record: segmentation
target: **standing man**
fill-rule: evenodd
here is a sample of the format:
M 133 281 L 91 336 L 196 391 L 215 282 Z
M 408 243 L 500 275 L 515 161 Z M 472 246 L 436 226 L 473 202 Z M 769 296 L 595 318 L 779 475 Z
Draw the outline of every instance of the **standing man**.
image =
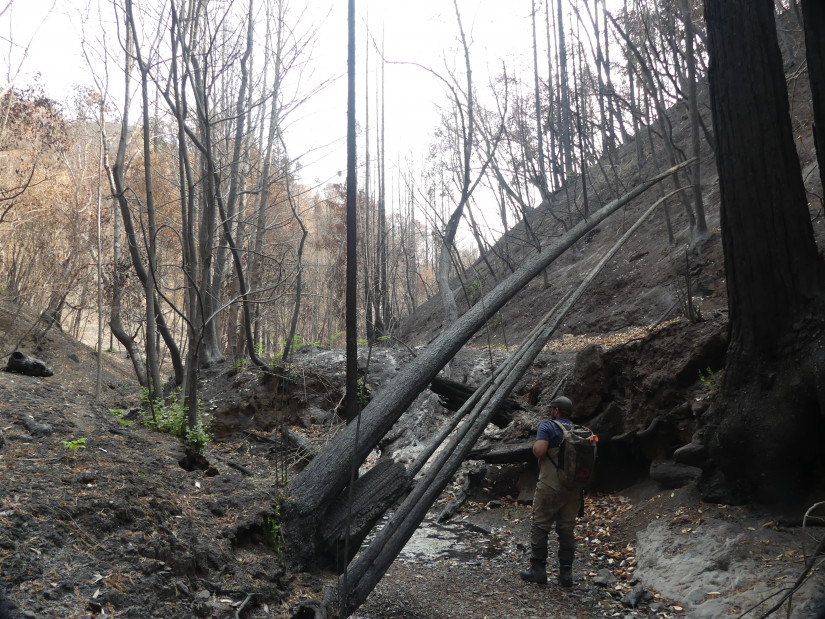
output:
M 565 487 L 559 480 L 558 465 L 563 434 L 556 422 L 572 428 L 574 424 L 570 419 L 572 412 L 572 401 L 566 397 L 561 396 L 552 400 L 549 406 L 550 420 L 543 420 L 539 426 L 533 452 L 539 463 L 539 475 L 534 497 L 530 538 L 531 548 L 530 568 L 519 573 L 524 581 L 542 584 L 547 582 L 546 566 L 548 553 L 548 535 L 554 522 L 559 541 L 558 557 L 559 563 L 559 584 L 564 587 L 571 587 L 573 583 L 572 574 L 575 546 L 574 529 L 581 502 L 580 490 Z

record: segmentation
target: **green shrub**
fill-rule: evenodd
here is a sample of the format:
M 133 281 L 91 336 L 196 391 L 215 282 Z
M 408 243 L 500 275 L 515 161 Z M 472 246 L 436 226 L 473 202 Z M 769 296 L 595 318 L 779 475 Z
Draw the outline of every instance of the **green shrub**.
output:
M 79 438 L 74 440 L 68 441 L 61 441 L 62 445 L 67 452 L 74 452 L 80 449 L 86 449 L 86 438 Z
M 203 453 L 211 438 L 207 427 L 200 418 L 195 426 L 191 430 L 188 426 L 189 407 L 182 404 L 179 390 L 165 402 L 156 399 L 152 404 L 147 389 L 141 389 L 141 406 L 140 413 L 143 418 L 145 425 L 158 431 L 182 437 L 188 446 L 198 453 Z M 198 403 L 200 408 L 203 403 Z
M 372 395 L 370 388 L 362 381 L 357 382 L 357 395 L 359 404 L 362 408 L 366 406 L 370 402 Z
M 282 562 L 284 558 L 284 550 L 282 537 L 280 519 L 281 513 L 280 502 L 276 506 L 275 513 L 265 517 L 262 530 L 264 543 L 275 550 L 279 560 Z
M 206 426 L 200 418 L 194 428 L 188 429 L 186 431 L 186 443 L 191 449 L 197 453 L 202 454 L 212 439 Z
M 128 414 L 128 411 L 121 409 L 109 409 L 110 413 L 115 416 L 119 423 L 125 426 L 129 426 L 134 425 L 134 422 L 125 418 Z
M 707 396 L 708 400 L 712 400 L 719 392 L 721 387 L 721 379 L 716 375 L 710 367 L 707 367 L 705 374 L 700 368 L 699 373 L 699 379 L 706 388 L 707 390 Z
M 478 292 L 480 288 L 480 282 L 477 278 L 470 283 L 469 289 L 469 294 L 471 298 L 474 298 Z
M 146 426 L 162 432 L 179 436 L 185 436 L 188 419 L 188 407 L 182 405 L 178 397 L 170 398 L 167 402 L 157 399 L 150 401 L 148 389 L 141 389 L 141 405 L 140 412 Z

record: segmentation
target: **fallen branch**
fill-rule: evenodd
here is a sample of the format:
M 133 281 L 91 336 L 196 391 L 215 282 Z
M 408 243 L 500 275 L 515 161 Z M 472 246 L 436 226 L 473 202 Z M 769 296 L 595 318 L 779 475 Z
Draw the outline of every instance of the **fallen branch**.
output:
M 245 598 L 243 602 L 238 605 L 235 611 L 235 619 L 241 619 L 241 614 L 244 610 L 246 606 L 257 594 L 253 593 L 248 593 Z
M 784 594 L 777 603 L 766 612 L 761 615 L 759 619 L 765 619 L 769 617 L 779 610 L 785 602 L 790 600 L 795 592 L 799 589 L 813 569 L 816 562 L 816 558 L 825 551 L 825 535 L 823 535 L 816 548 L 813 554 L 805 559 L 805 568 L 795 582 Z M 811 512 L 815 509 L 824 505 L 825 502 L 819 502 L 810 507 L 807 511 L 803 519 L 803 528 L 806 524 Z
M 247 476 L 254 476 L 254 473 L 249 469 L 241 465 L 231 461 L 224 461 L 228 466 L 238 471 Z

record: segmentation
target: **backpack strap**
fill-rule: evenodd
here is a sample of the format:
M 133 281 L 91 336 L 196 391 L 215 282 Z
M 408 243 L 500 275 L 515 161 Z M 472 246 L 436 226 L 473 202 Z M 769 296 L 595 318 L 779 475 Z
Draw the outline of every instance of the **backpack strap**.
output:
M 567 428 L 557 420 L 549 420 L 553 423 L 558 427 L 562 434 L 562 439 L 559 445 L 559 449 L 563 445 L 565 432 L 567 431 Z M 558 471 L 561 467 L 553 459 L 550 455 L 548 450 L 546 455 L 548 459 L 554 466 Z M 561 454 L 561 450 L 559 453 Z

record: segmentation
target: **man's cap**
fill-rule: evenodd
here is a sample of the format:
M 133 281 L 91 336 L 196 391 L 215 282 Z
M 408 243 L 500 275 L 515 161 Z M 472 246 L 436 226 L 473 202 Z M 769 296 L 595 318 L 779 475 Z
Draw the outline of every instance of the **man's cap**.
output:
M 572 403 L 570 399 L 564 396 L 560 396 L 555 398 L 550 402 L 549 407 L 556 407 L 563 411 L 572 412 L 573 408 Z

